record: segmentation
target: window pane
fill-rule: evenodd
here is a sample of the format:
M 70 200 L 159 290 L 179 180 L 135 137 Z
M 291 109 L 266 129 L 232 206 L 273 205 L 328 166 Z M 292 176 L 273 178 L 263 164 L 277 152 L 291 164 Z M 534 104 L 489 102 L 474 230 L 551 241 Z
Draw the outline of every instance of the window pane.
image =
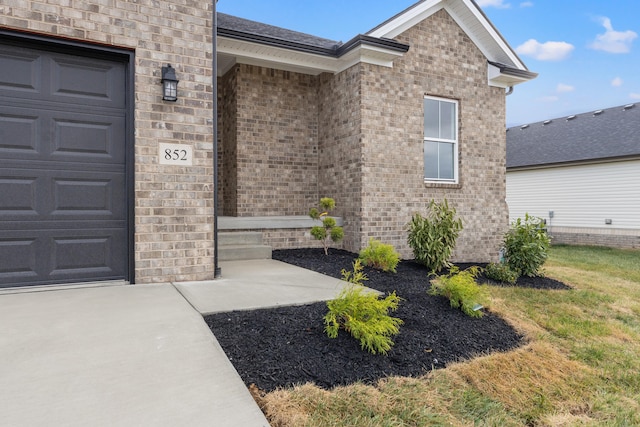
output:
M 450 143 L 439 143 L 439 178 L 443 179 L 454 180 L 454 149 L 455 145 Z
M 424 134 L 425 138 L 440 138 L 440 112 L 439 101 L 425 98 L 424 101 Z
M 440 125 L 440 138 L 444 139 L 448 139 L 452 140 L 456 138 L 455 129 L 455 104 L 450 102 L 440 102 L 440 107 L 441 109 L 440 114 L 441 118 Z
M 425 178 L 434 179 L 438 179 L 438 142 L 426 141 L 424 143 L 424 170 Z

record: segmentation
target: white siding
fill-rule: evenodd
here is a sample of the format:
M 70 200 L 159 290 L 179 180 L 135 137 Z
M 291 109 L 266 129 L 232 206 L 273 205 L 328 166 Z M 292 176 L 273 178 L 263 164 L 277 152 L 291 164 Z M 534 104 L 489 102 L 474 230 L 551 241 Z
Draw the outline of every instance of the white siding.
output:
M 549 224 L 554 227 L 608 228 L 615 229 L 640 230 L 640 160 L 517 171 L 508 171 L 507 176 L 507 202 L 509 206 L 510 222 L 526 213 L 546 219 Z M 605 219 L 612 219 L 612 225 L 605 225 Z M 549 211 L 554 211 L 554 218 L 549 218 Z

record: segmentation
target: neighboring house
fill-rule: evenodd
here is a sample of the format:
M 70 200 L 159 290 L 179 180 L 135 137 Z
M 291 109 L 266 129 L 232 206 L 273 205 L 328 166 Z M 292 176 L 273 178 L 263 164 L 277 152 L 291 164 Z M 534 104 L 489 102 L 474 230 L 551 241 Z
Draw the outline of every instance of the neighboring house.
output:
M 630 104 L 511 128 L 507 132 L 507 198 L 511 221 L 528 213 L 545 219 L 554 243 L 600 245 L 633 248 L 640 248 L 640 104 Z
M 218 15 L 218 165 L 213 165 L 212 108 L 212 2 L 155 0 L 129 2 L 94 0 L 70 3 L 65 0 L 16 0 L 0 9 L 0 286 L 115 280 L 141 283 L 208 280 L 214 278 L 214 169 L 219 173 L 219 229 L 261 230 L 264 242 L 275 248 L 311 246 L 305 216 L 323 195 L 335 198 L 345 232 L 344 248 L 358 252 L 372 236 L 394 245 L 409 258 L 405 227 L 414 212 L 426 213 L 429 200 L 447 198 L 465 222 L 454 258 L 460 261 L 487 261 L 495 259 L 508 218 L 505 200 L 505 89 L 535 78 L 472 0 L 422 0 L 369 32 L 344 43 L 328 40 L 222 14 Z M 172 63 L 179 83 L 176 102 L 162 101 L 160 69 Z

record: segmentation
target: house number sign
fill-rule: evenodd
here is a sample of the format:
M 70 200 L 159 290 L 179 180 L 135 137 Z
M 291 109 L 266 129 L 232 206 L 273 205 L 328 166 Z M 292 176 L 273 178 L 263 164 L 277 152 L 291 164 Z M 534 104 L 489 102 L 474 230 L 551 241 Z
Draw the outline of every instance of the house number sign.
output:
M 159 143 L 159 164 L 168 165 L 193 166 L 193 147 L 190 145 L 164 143 Z

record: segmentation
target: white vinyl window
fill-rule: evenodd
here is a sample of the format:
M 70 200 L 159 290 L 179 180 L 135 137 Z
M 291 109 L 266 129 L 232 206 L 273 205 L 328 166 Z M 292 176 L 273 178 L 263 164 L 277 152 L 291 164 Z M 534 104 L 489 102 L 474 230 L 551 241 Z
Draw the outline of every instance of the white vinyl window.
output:
M 431 182 L 444 182 L 457 183 L 458 179 L 458 103 L 455 101 L 429 97 L 424 97 L 424 180 Z

